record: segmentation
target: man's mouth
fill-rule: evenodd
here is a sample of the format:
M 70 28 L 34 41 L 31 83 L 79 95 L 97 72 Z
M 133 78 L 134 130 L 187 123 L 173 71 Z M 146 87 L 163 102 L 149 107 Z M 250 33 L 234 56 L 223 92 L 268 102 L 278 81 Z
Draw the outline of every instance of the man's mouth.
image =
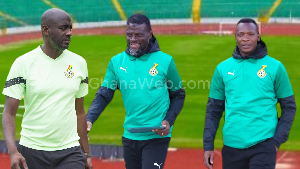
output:
M 69 38 L 63 40 L 65 41 L 63 42 L 70 43 L 71 39 Z
M 252 46 L 249 44 L 242 44 L 241 47 L 244 48 L 250 48 Z
M 135 49 L 138 50 L 139 49 L 141 45 L 138 43 L 130 43 L 130 47 L 131 49 Z

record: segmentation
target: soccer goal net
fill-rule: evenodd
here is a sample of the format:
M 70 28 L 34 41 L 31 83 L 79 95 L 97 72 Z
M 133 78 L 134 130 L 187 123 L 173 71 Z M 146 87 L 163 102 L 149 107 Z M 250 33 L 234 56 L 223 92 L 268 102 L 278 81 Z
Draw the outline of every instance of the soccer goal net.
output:
M 221 36 L 226 35 L 228 35 L 235 34 L 236 30 L 236 28 L 237 22 L 220 22 L 218 26 L 218 29 L 216 33 Z M 259 33 L 262 34 L 261 29 L 261 23 L 259 22 L 257 22 Z

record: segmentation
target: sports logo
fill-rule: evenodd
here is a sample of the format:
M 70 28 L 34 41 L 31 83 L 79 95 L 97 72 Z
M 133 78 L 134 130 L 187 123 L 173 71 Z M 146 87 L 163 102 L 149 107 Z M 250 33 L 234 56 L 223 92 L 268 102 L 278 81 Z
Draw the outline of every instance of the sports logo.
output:
M 158 73 L 157 69 L 155 68 L 159 65 L 155 63 L 154 62 L 154 66 L 150 69 L 149 74 L 152 76 L 156 76 Z
M 161 162 L 160 166 L 158 163 L 154 163 L 154 166 L 158 166 L 159 168 L 160 169 L 162 164 Z
M 127 69 L 128 65 L 126 68 L 120 67 L 120 69 L 125 71 L 127 74 Z
M 268 66 L 266 65 L 262 65 L 262 67 L 257 73 L 257 74 L 260 78 L 264 78 L 267 74 L 264 69 Z
M 71 68 L 72 70 L 72 65 L 69 65 L 67 70 L 64 72 L 66 77 L 68 78 L 72 78 L 74 76 L 74 72 L 72 72 Z
M 232 72 L 228 72 L 228 75 L 230 75 L 234 76 L 235 70 Z

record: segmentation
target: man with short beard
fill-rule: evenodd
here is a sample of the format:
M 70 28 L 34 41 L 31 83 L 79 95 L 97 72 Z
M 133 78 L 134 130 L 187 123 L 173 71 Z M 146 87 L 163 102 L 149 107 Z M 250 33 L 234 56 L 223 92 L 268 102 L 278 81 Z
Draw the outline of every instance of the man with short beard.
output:
M 185 92 L 182 86 L 180 78 L 173 59 L 171 56 L 160 51 L 158 43 L 152 32 L 149 19 L 145 16 L 141 14 L 134 14 L 128 19 L 126 27 L 127 49 L 123 52 L 115 56 L 110 60 L 103 84 L 98 90 L 94 100 L 90 107 L 87 116 L 88 131 L 91 129 L 92 125 L 108 104 L 112 99 L 116 88 L 121 91 L 126 113 L 124 125 L 124 133 L 122 138 L 124 154 L 125 165 L 127 169 L 163 169 L 171 136 L 173 125 L 177 116 L 182 109 L 185 97 Z M 142 133 L 130 133 L 128 128 L 161 126 L 165 128 Z
M 6 81 L 3 93 L 6 96 L 3 117 L 3 127 L 4 135 L 9 155 L 11 159 L 11 169 L 27 168 L 32 169 L 92 169 L 91 157 L 86 132 L 86 120 L 84 108 L 84 98 L 88 93 L 88 74 L 86 61 L 80 56 L 67 50 L 71 40 L 72 32 L 72 23 L 70 17 L 66 12 L 59 9 L 53 8 L 44 12 L 41 19 L 41 26 L 44 43 L 33 50 L 16 59 L 12 66 Z M 22 122 L 21 138 L 17 149 L 15 142 L 15 117 L 22 96 L 24 96 L 25 110 Z

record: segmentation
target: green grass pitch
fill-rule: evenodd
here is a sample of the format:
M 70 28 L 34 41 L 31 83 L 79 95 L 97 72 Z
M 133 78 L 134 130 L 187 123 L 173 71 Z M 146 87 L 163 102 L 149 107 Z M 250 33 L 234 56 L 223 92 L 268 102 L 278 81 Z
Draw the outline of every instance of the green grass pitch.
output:
M 171 143 L 171 147 L 187 147 L 198 148 L 202 147 L 202 139 L 204 126 L 205 112 L 209 91 L 207 82 L 203 89 L 203 83 L 198 83 L 198 81 L 210 81 L 212 77 L 215 67 L 222 61 L 231 57 L 235 44 L 234 36 L 225 36 L 221 37 L 217 36 L 181 36 L 157 36 L 160 47 L 162 51 L 173 56 L 182 80 L 186 81 L 182 84 L 187 87 L 187 82 L 193 80 L 197 84 L 195 88 L 193 82 L 189 83 L 190 88 L 186 88 L 186 98 L 183 110 L 176 120 L 173 132 Z M 88 65 L 90 82 L 89 93 L 85 98 L 85 110 L 87 111 L 105 74 L 108 63 L 111 57 L 125 50 L 126 46 L 125 36 L 73 36 L 69 50 L 83 56 L 86 60 Z M 121 138 L 123 131 L 123 123 L 125 116 L 125 110 L 122 101 L 120 92 L 117 91 L 112 101 L 99 118 L 94 125 L 91 132 L 89 133 L 90 143 L 99 144 L 116 144 L 121 145 Z M 299 50 L 300 42 L 298 37 L 282 37 L 268 36 L 263 38 L 267 45 L 269 55 L 279 60 L 285 65 L 291 81 L 296 98 L 296 100 L 300 100 L 299 92 L 300 88 L 300 73 L 298 65 L 300 65 Z M 0 88 L 3 89 L 7 75 L 12 64 L 16 58 L 42 44 L 42 40 L 38 40 L 29 42 L 4 46 L 0 47 Z M 292 128 L 288 142 L 281 146 L 282 149 L 293 150 L 300 150 L 300 125 L 299 121 L 300 115 L 296 113 L 296 118 Z M 223 146 L 221 130 L 225 119 L 221 119 L 220 126 L 216 136 L 215 147 L 220 148 Z M 16 139 L 20 139 L 21 122 L 21 118 L 17 117 Z M 5 97 L 0 94 L 0 104 L 4 104 Z M 0 139 L 4 139 L 1 125 Z M 23 113 L 22 109 L 17 113 Z M 1 114 L 4 110 L 0 108 Z M 280 105 L 277 110 L 280 112 Z

